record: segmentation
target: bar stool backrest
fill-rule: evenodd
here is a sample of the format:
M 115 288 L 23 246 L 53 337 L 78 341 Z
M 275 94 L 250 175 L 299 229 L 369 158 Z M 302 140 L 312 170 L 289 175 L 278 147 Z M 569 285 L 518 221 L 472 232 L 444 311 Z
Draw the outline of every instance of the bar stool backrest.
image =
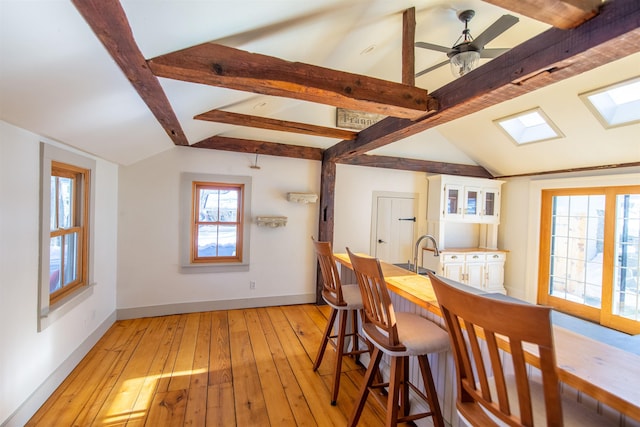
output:
M 557 373 L 550 313 L 550 308 L 523 303 L 516 303 L 470 293 L 449 284 L 429 272 L 429 276 L 448 330 L 457 373 L 457 410 L 473 425 L 498 425 L 487 416 L 488 411 L 496 418 L 511 426 L 533 426 L 532 391 L 536 389 L 530 383 L 524 347 L 538 352 L 544 405 L 547 426 L 563 426 L 561 397 Z M 514 364 L 502 363 L 509 358 L 501 358 L 499 347 L 507 349 Z M 508 382 L 515 380 L 515 390 L 508 394 Z
M 359 256 L 354 254 L 347 248 L 354 272 L 361 292 L 365 316 L 363 328 L 368 337 L 384 348 L 393 351 L 401 351 L 405 347 L 400 344 L 397 330 L 395 313 L 390 298 L 389 293 L 381 267 L 378 259 L 365 256 Z
M 335 260 L 333 254 L 331 243 L 318 241 L 312 238 L 318 261 L 321 270 L 323 286 L 322 293 L 323 298 L 330 304 L 337 306 L 346 306 L 347 304 L 344 300 L 340 278 Z

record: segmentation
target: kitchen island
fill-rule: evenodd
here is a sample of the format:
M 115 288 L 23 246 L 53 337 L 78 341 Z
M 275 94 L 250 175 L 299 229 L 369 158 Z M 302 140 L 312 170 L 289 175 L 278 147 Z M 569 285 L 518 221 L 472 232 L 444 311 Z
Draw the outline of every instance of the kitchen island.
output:
M 554 336 L 560 380 L 564 383 L 563 394 L 574 395 L 577 400 L 614 420 L 609 424 L 627 427 L 640 425 L 640 356 L 603 343 L 554 324 Z M 418 313 L 443 326 L 436 297 L 428 277 L 416 274 L 382 261 L 381 266 L 388 287 L 392 294 L 392 301 L 396 311 L 409 311 Z M 456 427 L 454 382 L 453 362 L 450 354 L 445 355 L 435 355 L 431 360 L 434 378 L 446 421 Z M 336 259 L 343 267 L 341 271 L 343 283 L 356 283 L 348 254 L 335 254 Z M 534 368 L 537 361 L 536 350 L 530 349 L 530 362 Z M 480 290 L 459 284 L 459 287 L 474 293 L 484 293 Z

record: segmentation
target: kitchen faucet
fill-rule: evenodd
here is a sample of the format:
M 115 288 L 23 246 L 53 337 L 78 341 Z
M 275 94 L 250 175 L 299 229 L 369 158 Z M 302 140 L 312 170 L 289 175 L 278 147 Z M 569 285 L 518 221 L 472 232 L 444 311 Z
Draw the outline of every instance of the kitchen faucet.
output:
M 414 259 L 414 263 L 413 265 L 415 273 L 419 273 L 418 262 L 419 244 L 420 246 L 421 241 L 425 239 L 429 239 L 433 243 L 434 249 L 434 256 L 439 256 L 439 251 L 436 240 L 432 235 L 426 234 L 419 237 L 416 242 L 415 246 Z

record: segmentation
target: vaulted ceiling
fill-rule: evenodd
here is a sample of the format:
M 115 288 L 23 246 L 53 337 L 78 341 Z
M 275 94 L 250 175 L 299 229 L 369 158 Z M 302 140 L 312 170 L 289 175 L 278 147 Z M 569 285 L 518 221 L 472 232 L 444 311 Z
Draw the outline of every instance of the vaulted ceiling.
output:
M 286 156 L 425 171 L 500 176 L 640 163 L 639 124 L 605 131 L 578 98 L 578 94 L 640 74 L 640 11 L 635 0 L 611 0 L 592 18 L 594 7 L 576 8 L 573 4 L 597 5 L 599 1 L 511 0 L 412 0 L 326 0 L 322 2 L 235 0 L 145 2 L 122 0 L 75 0 L 71 1 L 0 1 L 0 119 L 122 164 L 130 164 L 177 145 Z M 486 46 L 512 49 L 456 80 L 445 65 L 408 82 L 412 73 L 445 61 L 447 54 L 413 47 L 413 40 L 450 46 L 459 38 L 463 27 L 456 13 L 471 8 L 477 13 L 468 26 L 476 36 L 507 12 L 520 21 Z M 516 148 L 491 121 L 539 105 L 564 132 L 563 138 Z M 336 106 L 381 113 L 387 118 L 361 132 L 336 129 Z M 415 28 L 406 16 L 413 9 Z M 576 28 L 558 30 L 550 25 Z

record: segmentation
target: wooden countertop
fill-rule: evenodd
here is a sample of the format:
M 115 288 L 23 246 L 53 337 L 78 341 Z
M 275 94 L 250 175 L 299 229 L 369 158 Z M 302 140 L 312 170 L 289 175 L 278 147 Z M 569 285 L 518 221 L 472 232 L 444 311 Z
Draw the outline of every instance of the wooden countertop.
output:
M 560 380 L 636 420 L 640 420 L 640 356 L 603 343 L 561 327 L 554 325 L 554 337 Z M 396 266 L 381 261 L 382 270 L 389 289 L 397 294 L 437 315 L 441 314 L 432 286 L 428 277 L 415 274 Z M 352 269 L 348 254 L 335 254 L 336 260 L 348 268 Z M 537 361 L 537 350 L 529 348 L 531 363 L 535 365 Z

